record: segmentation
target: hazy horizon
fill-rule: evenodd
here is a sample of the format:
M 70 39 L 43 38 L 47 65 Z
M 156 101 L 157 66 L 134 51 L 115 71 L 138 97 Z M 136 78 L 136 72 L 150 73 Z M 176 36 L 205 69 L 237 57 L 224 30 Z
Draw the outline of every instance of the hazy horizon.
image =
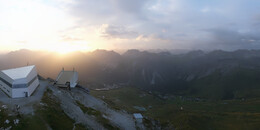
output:
M 254 51 L 254 50 L 257 51 L 259 50 L 260 52 L 260 49 L 239 49 L 233 50 L 215 49 L 211 50 L 193 49 L 137 49 L 133 48 L 129 49 L 97 49 L 85 51 L 83 50 L 77 50 L 64 53 L 55 51 L 41 50 L 36 50 L 23 48 L 21 49 L 15 50 L 3 52 L 0 52 L 0 55 L 3 55 L 14 52 L 27 51 L 35 52 L 52 53 L 60 55 L 65 55 L 72 54 L 77 52 L 84 53 L 89 53 L 97 51 L 113 51 L 117 53 L 122 54 L 130 50 L 137 50 L 142 52 L 145 51 L 153 53 L 164 52 L 169 52 L 175 54 L 179 54 L 186 53 L 194 51 L 196 51 L 211 52 L 216 51 L 233 52 L 241 50 Z
M 239 0 L 216 0 L 208 1 L 202 0 L 198 1 L 186 0 L 135 0 L 131 1 L 121 0 L 47 0 L 49 1 L 39 0 L 35 1 L 31 0 L 18 1 L 20 0 L 8 1 L 0 0 L 0 14 L 1 18 L 0 25 L 0 52 L 7 52 L 24 48 L 34 50 L 55 51 L 61 53 L 65 53 L 75 51 L 92 51 L 97 49 L 116 50 L 126 50 L 133 48 L 144 50 L 157 49 L 213 50 L 218 49 L 225 50 L 250 49 L 260 49 L 260 1 L 254 0 L 249 1 Z

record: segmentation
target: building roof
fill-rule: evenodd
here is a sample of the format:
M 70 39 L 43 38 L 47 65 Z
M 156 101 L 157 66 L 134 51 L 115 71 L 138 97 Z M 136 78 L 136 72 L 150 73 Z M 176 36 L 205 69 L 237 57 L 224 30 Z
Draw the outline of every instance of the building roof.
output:
M 14 80 L 24 78 L 28 77 L 27 76 L 32 70 L 35 66 L 36 65 L 31 65 L 33 66 L 28 66 L 17 68 L 10 69 L 6 70 L 2 70 L 2 72 Z
M 73 79 L 74 74 L 78 72 L 74 71 L 61 71 L 61 72 L 58 77 L 57 80 L 57 84 L 65 84 L 66 82 L 70 82 L 71 80 L 72 79 Z
M 135 119 L 139 119 L 144 117 L 139 113 L 134 113 L 133 115 Z

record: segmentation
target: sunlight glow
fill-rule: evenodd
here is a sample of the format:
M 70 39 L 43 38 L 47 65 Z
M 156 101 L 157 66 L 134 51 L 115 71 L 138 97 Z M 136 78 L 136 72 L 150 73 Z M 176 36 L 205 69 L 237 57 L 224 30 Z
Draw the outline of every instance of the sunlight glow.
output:
M 35 1 L 31 0 L 19 1 L 12 2 L 0 0 L 1 3 L 0 8 L 0 15 L 3 19 L 0 20 L 0 36 L 2 37 L 0 40 L 0 45 L 2 50 L 7 51 L 22 49 L 26 48 L 27 49 L 39 50 L 54 51 L 63 54 L 75 51 L 88 51 L 91 49 L 84 38 L 76 39 L 69 41 L 63 37 L 65 35 L 73 35 L 81 37 L 84 36 L 79 36 L 77 32 L 72 32 L 67 33 L 69 29 L 73 28 L 76 24 L 76 20 L 71 16 L 66 13 L 65 9 L 55 7 L 51 4 L 43 1 Z
M 72 43 L 64 42 L 65 43 L 57 44 L 55 46 L 54 45 L 52 49 L 49 50 L 55 52 L 56 52 L 60 54 L 65 54 L 77 51 L 91 51 L 94 49 L 89 46 L 88 45 L 87 43 L 83 42 Z

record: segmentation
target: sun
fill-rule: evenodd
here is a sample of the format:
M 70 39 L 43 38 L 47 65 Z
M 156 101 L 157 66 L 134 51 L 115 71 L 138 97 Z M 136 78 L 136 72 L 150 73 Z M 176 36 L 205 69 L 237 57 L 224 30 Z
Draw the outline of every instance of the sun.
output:
M 63 48 L 59 48 L 59 49 L 55 51 L 58 52 L 60 54 L 65 54 L 76 51 L 80 51 L 81 50 L 77 50 L 69 48 L 61 47 Z
M 62 44 L 58 44 L 55 48 L 54 47 L 52 51 L 56 52 L 60 54 L 66 54 L 77 51 L 91 51 L 91 48 L 85 43 L 64 43 Z

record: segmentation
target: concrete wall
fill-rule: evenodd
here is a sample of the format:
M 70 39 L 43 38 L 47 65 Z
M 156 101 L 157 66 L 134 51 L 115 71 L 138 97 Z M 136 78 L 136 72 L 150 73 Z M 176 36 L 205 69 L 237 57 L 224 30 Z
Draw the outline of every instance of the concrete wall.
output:
M 141 118 L 137 118 L 136 121 L 138 123 L 142 123 L 143 119 Z
M 31 96 L 36 89 L 39 85 L 39 82 L 38 77 L 28 88 L 28 96 Z
M 24 96 L 26 96 L 25 93 L 28 92 L 28 88 L 15 88 L 17 89 L 12 89 L 12 98 L 26 97 Z
M 32 71 L 27 75 L 26 80 L 27 78 L 27 83 L 31 81 L 36 75 L 37 77 L 37 72 L 36 67 L 33 67 Z
M 70 87 L 72 88 L 76 87 L 76 86 L 78 82 L 78 73 L 76 72 L 74 72 L 73 76 L 70 82 Z
M 36 67 L 35 66 L 29 74 L 28 73 L 27 79 L 27 83 L 29 83 L 33 78 L 37 77 L 36 80 L 34 80 L 32 84 L 29 86 L 28 87 L 28 96 L 32 96 L 31 95 L 39 85 L 39 80 L 38 80 Z
M 0 80 L 0 90 L 1 88 L 3 92 L 4 91 L 9 97 L 12 97 L 12 89 L 6 84 Z M 7 76 L 2 72 L 0 70 L 0 77 L 11 84 L 13 81 L 12 79 Z
M 12 89 L 10 87 L 0 80 L 0 87 L 2 90 L 3 91 L 10 97 L 12 97 Z M 1 90 L 0 89 L 0 91 L 1 91 Z
M 30 86 L 29 86 L 25 88 L 12 88 L 12 95 L 11 97 L 13 98 L 26 97 L 26 91 L 28 94 L 28 96 L 31 96 L 32 94 L 39 85 L 39 81 L 37 77 L 36 80 L 33 81 Z

